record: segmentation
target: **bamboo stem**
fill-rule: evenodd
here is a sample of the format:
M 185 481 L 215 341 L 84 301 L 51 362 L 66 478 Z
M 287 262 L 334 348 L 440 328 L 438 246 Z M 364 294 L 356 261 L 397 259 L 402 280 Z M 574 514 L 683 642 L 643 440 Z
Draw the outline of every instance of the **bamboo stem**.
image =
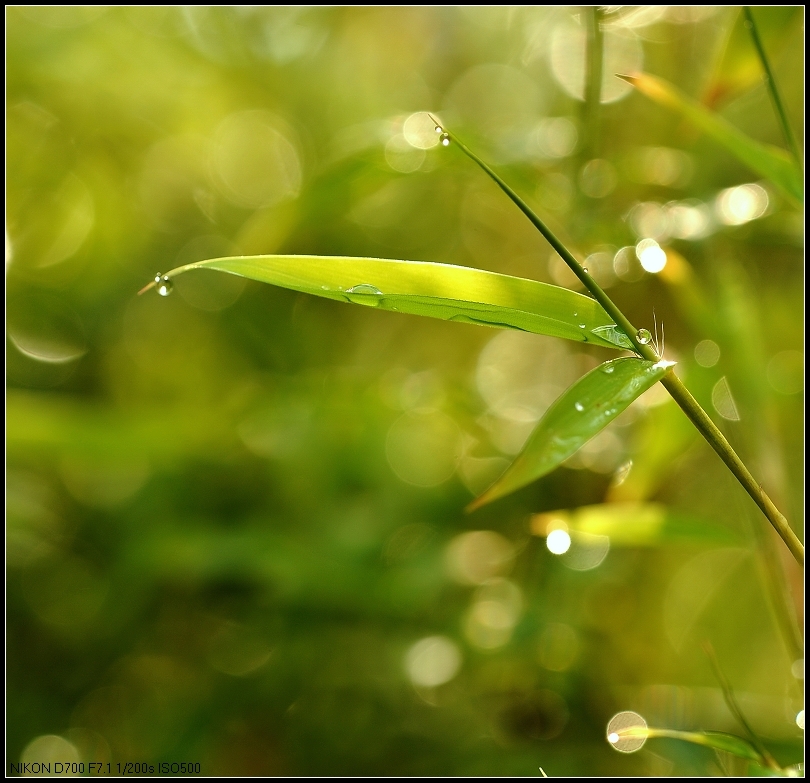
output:
M 679 406 L 731 471 L 764 514 L 785 543 L 797 562 L 804 567 L 804 547 L 784 517 L 751 474 L 718 428 L 676 375 L 671 370 L 662 378 L 661 382 Z M 489 176 L 516 205 L 552 246 L 586 288 L 630 339 L 637 354 L 646 359 L 658 362 L 661 358 L 647 341 L 640 341 L 639 332 L 581 264 L 525 202 L 505 181 L 463 143 L 437 125 L 444 133 L 447 140 L 455 144 Z

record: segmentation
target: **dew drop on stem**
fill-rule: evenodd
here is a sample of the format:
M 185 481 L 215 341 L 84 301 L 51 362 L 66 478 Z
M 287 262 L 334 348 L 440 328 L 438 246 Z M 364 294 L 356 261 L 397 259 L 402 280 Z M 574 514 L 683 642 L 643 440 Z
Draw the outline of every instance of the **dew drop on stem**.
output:
M 169 276 L 158 272 L 155 277 L 156 288 L 159 295 L 165 297 L 170 295 L 173 290 L 173 283 Z
M 652 339 L 652 336 L 649 330 L 642 328 L 637 332 L 636 337 L 637 342 L 642 345 L 646 345 L 650 343 Z

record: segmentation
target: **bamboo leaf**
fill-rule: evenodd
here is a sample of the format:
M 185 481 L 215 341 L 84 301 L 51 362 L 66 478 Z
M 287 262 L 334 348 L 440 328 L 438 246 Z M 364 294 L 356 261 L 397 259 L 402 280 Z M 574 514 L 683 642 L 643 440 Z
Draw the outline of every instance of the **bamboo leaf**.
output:
M 649 739 L 656 738 L 676 739 L 721 751 L 758 763 L 763 765 L 763 759 L 755 748 L 748 741 L 737 736 L 721 732 L 689 732 L 640 726 L 633 726 L 616 732 L 619 739 L 641 737 Z
M 682 93 L 670 83 L 648 74 L 617 75 L 655 102 L 680 114 L 710 136 L 758 174 L 769 179 L 793 200 L 803 203 L 803 174 L 790 155 L 782 149 L 755 141 L 722 117 L 710 111 L 703 105 Z
M 634 726 L 616 732 L 620 739 L 635 737 L 676 739 L 721 751 L 752 761 L 762 765 L 764 761 L 761 756 L 751 743 L 737 736 L 721 732 L 688 732 L 675 730 L 654 728 L 639 726 Z
M 672 363 L 660 361 L 656 363 L 633 357 L 625 357 L 606 362 L 585 375 L 570 387 L 549 409 L 530 436 L 522 451 L 500 479 L 467 508 L 472 510 L 514 491 L 551 472 L 608 424 L 637 398 L 665 375 Z
M 595 300 L 567 289 L 539 282 L 466 267 L 434 263 L 352 257 L 268 255 L 219 258 L 186 265 L 168 272 L 169 279 L 194 269 L 217 270 L 317 296 L 388 310 L 495 327 L 521 330 L 614 348 L 632 349 L 633 345 Z
M 542 536 L 560 522 L 564 522 L 571 534 L 608 536 L 612 546 L 640 547 L 676 543 L 721 544 L 739 543 L 739 537 L 732 531 L 709 520 L 696 517 L 667 507 L 658 503 L 607 503 L 581 507 L 573 510 L 552 511 L 534 515 L 532 519 L 532 529 Z

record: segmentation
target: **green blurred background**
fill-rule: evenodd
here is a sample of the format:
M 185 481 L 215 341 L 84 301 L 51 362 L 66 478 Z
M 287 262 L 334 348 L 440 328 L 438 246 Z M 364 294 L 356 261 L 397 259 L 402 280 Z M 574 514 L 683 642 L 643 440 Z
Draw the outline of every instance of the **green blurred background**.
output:
M 720 775 L 732 762 L 699 747 L 653 739 L 635 754 L 618 753 L 604 740 L 609 719 L 631 709 L 655 726 L 738 732 L 700 644 L 708 638 L 753 725 L 783 765 L 802 757 L 803 659 L 794 619 L 801 614 L 801 575 L 764 530 L 767 523 L 673 403 L 654 388 L 560 470 L 511 497 L 468 516 L 463 507 L 505 468 L 545 409 L 568 384 L 611 352 L 525 334 L 376 312 L 206 272 L 183 276 L 169 299 L 135 293 L 158 272 L 205 257 L 276 252 L 404 258 L 474 266 L 566 285 L 576 281 L 516 208 L 458 151 L 437 146 L 429 110 L 492 163 L 581 255 L 636 325 L 665 324 L 668 357 L 793 523 L 803 515 L 803 213 L 716 144 L 611 75 L 640 69 L 668 79 L 760 141 L 784 145 L 739 8 L 616 7 L 604 18 L 605 72 L 599 116 L 584 112 L 585 16 L 583 8 L 6 8 L 7 316 L 7 747 L 9 760 L 193 761 L 207 774 L 540 775 Z M 606 503 L 628 515 L 689 516 L 691 535 L 573 537 L 568 553 L 553 555 L 544 538 L 564 510 Z M 804 9 L 776 6 L 755 11 L 795 128 L 802 139 Z M 758 546 L 772 552 L 786 586 L 770 592 Z

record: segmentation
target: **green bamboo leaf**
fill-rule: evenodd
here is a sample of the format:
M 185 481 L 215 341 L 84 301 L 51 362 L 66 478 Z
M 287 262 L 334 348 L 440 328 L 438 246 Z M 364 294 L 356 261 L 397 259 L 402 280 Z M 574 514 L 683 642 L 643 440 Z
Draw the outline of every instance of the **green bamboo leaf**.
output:
M 618 738 L 643 737 L 648 739 L 657 738 L 663 738 L 676 739 L 721 751 L 764 765 L 763 758 L 750 742 L 737 736 L 721 732 L 690 732 L 637 726 L 617 731 Z
M 803 173 L 789 154 L 782 149 L 753 140 L 722 117 L 710 111 L 703 105 L 682 93 L 670 83 L 648 74 L 617 75 L 655 102 L 676 112 L 690 121 L 724 147 L 755 172 L 769 179 L 790 198 L 803 203 Z
M 434 263 L 352 257 L 269 255 L 219 258 L 186 265 L 168 272 L 169 279 L 194 269 L 217 270 L 317 296 L 393 311 L 502 328 L 508 328 L 574 340 L 612 348 L 633 349 L 633 345 L 595 300 L 567 289 L 539 282 L 466 267 Z
M 641 547 L 677 543 L 715 544 L 719 545 L 739 543 L 739 537 L 732 531 L 711 521 L 669 508 L 660 503 L 624 502 L 592 505 L 570 510 L 552 511 L 534 515 L 532 522 L 533 529 L 543 534 L 563 521 L 572 535 L 609 536 L 611 546 Z
M 500 479 L 470 505 L 467 510 L 472 510 L 514 491 L 551 472 L 608 424 L 637 398 L 665 375 L 672 363 L 662 361 L 654 362 L 633 357 L 626 357 L 608 361 L 591 371 L 576 382 L 554 402 L 530 436 L 522 451 Z

